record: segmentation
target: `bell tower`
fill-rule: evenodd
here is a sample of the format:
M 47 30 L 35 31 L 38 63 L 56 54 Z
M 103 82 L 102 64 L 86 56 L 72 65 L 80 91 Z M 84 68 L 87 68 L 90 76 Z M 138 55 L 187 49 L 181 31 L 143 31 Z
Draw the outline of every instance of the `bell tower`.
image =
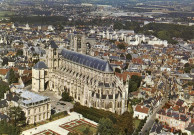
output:
M 49 47 L 49 49 L 47 51 L 47 64 L 49 69 L 56 69 L 59 65 L 59 61 L 58 50 L 57 52 L 58 47 L 54 41 L 51 41 Z
M 32 68 L 32 90 L 36 92 L 44 91 L 46 88 L 45 84 L 48 80 L 48 74 L 47 76 L 48 72 L 48 68 L 44 62 L 40 61 Z

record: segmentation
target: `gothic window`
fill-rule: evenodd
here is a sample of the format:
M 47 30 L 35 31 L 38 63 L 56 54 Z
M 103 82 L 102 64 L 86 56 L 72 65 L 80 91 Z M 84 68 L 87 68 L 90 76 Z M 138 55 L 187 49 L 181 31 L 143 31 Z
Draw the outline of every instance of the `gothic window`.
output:
M 56 55 L 56 49 L 54 49 L 54 55 Z
M 36 113 L 36 107 L 34 110 L 34 113 Z

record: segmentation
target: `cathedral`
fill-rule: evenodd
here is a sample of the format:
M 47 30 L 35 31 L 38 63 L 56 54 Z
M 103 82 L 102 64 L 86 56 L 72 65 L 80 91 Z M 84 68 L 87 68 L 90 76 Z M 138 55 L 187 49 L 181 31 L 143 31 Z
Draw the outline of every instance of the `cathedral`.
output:
M 93 107 L 98 109 L 102 109 L 116 113 L 120 114 L 124 113 L 127 109 L 128 90 L 128 86 L 123 84 L 123 82 L 116 77 L 113 70 L 108 61 L 107 61 L 94 57 L 77 52 L 66 49 L 59 50 L 56 44 L 52 43 L 47 50 L 46 58 L 46 62 L 39 62 L 33 67 L 32 72 L 32 90 L 37 92 L 46 91 L 53 91 L 57 94 L 60 95 L 65 91 L 69 93 L 74 99 L 74 101 L 78 102 L 82 105 L 89 107 Z

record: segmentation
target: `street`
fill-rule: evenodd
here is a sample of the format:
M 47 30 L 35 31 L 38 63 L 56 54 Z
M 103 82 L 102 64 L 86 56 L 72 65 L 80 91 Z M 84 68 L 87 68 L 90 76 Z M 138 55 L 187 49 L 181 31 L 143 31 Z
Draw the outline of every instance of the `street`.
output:
M 147 121 L 144 125 L 142 129 L 140 134 L 143 135 L 147 132 L 149 132 L 150 129 L 154 123 L 156 117 L 156 113 L 161 109 L 162 109 L 162 107 L 166 104 L 164 103 L 168 102 L 168 94 L 170 90 L 170 85 L 167 81 L 163 81 L 165 82 L 165 91 L 166 89 L 165 93 L 164 97 L 163 97 L 161 102 L 160 105 L 153 110 L 153 114 L 152 114 L 148 117 Z M 167 78 L 166 78 L 163 80 L 167 80 Z

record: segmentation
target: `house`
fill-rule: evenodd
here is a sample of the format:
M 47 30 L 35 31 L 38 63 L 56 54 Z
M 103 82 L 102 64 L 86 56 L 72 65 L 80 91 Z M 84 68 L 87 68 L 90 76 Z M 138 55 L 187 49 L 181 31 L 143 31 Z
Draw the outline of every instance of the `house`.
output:
M 153 77 L 151 75 L 147 75 L 149 76 L 146 76 L 144 80 L 143 81 L 147 84 L 145 85 L 149 86 L 153 87 L 154 85 Z
M 163 129 L 163 125 L 161 123 L 157 123 L 155 122 L 152 127 L 150 131 L 149 135 L 157 135 L 161 133 Z
M 6 76 L 8 71 L 10 70 L 8 69 L 0 69 L 0 76 L 1 80 L 4 80 Z
M 141 105 L 137 105 L 134 110 L 134 116 L 133 114 L 134 119 L 136 116 L 137 118 L 142 120 L 146 118 L 147 116 L 148 118 L 149 112 L 149 108 Z
M 191 120 L 190 114 L 189 116 L 187 113 L 180 113 L 177 111 L 175 111 L 171 108 L 168 109 L 162 109 L 156 113 L 156 118 L 161 122 L 166 125 L 168 125 L 168 126 L 177 130 L 179 130 L 184 131 L 185 129 L 186 128 L 187 128 Z
M 2 113 L 0 113 L 0 121 L 4 120 L 8 122 L 9 121 L 9 117 L 6 115 Z
M 8 106 L 8 101 L 4 99 L 2 100 L 0 100 L 0 113 L 4 113 L 2 114 L 6 113 L 7 110 L 9 105 Z
M 35 93 L 26 90 L 20 89 L 12 89 L 12 93 L 7 93 L 10 95 L 16 95 L 13 97 L 17 97 L 16 96 L 20 99 L 18 103 L 18 100 L 14 101 L 21 107 L 24 112 L 27 119 L 26 118 L 26 122 L 30 124 L 34 124 L 36 122 L 40 122 L 50 118 L 51 114 L 51 106 L 50 99 L 48 97 L 39 95 Z M 12 101 L 14 100 L 13 98 Z

